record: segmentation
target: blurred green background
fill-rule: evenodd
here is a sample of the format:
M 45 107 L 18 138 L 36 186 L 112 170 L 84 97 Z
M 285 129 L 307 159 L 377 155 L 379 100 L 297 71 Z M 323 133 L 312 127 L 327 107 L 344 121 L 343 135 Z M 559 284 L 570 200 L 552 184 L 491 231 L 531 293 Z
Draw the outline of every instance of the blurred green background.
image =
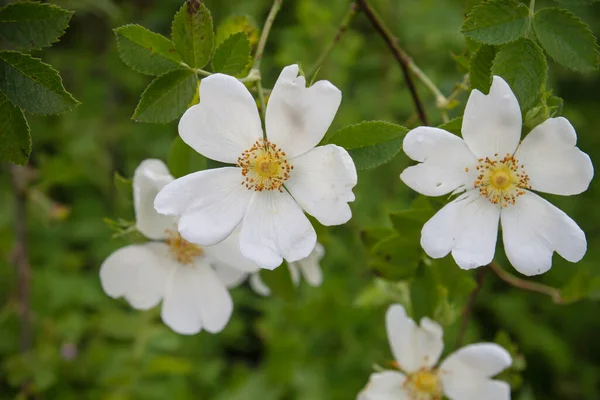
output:
M 217 336 L 203 332 L 189 338 L 172 333 L 158 318 L 158 310 L 142 313 L 103 294 L 98 277 L 99 265 L 112 251 L 130 242 L 130 237 L 114 239 L 104 217 L 134 219 L 131 201 L 114 187 L 113 172 L 129 177 L 143 159 L 153 157 L 165 160 L 177 132 L 176 122 L 166 125 L 140 124 L 129 119 L 149 78 L 131 70 L 118 58 L 113 28 L 133 22 L 168 36 L 172 17 L 182 4 L 182 0 L 55 0 L 56 4 L 77 11 L 59 45 L 35 54 L 61 71 L 65 86 L 83 104 L 70 113 L 56 117 L 29 117 L 34 146 L 28 169 L 27 222 L 31 268 L 31 306 L 33 349 L 20 353 L 17 278 L 11 259 L 14 247 L 14 202 L 7 165 L 0 172 L 0 398 L 81 399 L 224 399 L 240 400 L 303 399 L 352 399 L 366 383 L 374 363 L 385 366 L 392 358 L 385 333 L 384 312 L 391 302 L 413 303 L 413 312 L 418 318 L 430 308 L 446 330 L 446 353 L 452 351 L 460 326 L 460 314 L 474 283 L 475 272 L 462 271 L 448 258 L 419 269 L 414 278 L 398 283 L 383 279 L 369 250 L 370 239 L 393 229 L 388 213 L 409 208 L 416 196 L 397 177 L 408 162 L 402 153 L 386 165 L 359 174 L 352 220 L 343 227 L 316 228 L 327 252 L 322 264 L 325 278 L 323 287 L 313 288 L 303 283 L 292 295 L 260 298 L 245 285 L 232 291 L 236 309 L 227 328 Z M 586 193 L 572 198 L 547 197 L 575 219 L 588 236 L 588 253 L 576 266 L 555 256 L 553 269 L 539 280 L 561 289 L 574 303 L 556 306 L 547 296 L 511 288 L 487 270 L 464 343 L 498 340 L 517 354 L 517 368 L 503 375 L 514 385 L 513 398 L 523 400 L 600 399 L 600 267 L 600 187 L 595 179 Z M 388 120 L 413 128 L 418 122 L 398 65 L 360 12 L 319 72 L 319 79 L 328 79 L 343 91 L 343 102 L 330 131 L 364 120 Z M 466 44 L 459 30 L 466 12 L 477 0 L 373 0 L 373 4 L 399 38 L 399 42 L 447 96 L 464 76 L 451 55 L 465 54 Z M 335 32 L 350 3 L 346 0 L 285 0 L 269 38 L 262 68 L 265 87 L 271 87 L 282 67 L 297 62 L 309 70 Z M 579 147 L 595 160 L 600 159 L 599 75 L 580 75 L 550 62 L 549 87 L 566 101 L 563 113 L 577 129 Z M 205 0 L 217 25 L 231 15 L 248 15 L 261 27 L 272 2 L 268 0 Z M 583 7 L 566 5 L 600 33 L 600 4 Z M 431 94 L 418 83 L 432 124 L 442 123 Z M 406 239 L 418 245 L 418 230 L 406 228 Z M 460 116 L 467 96 L 463 94 L 451 117 Z M 499 249 L 496 259 L 513 273 Z M 422 277 L 433 272 L 437 277 L 433 284 Z M 538 1 L 536 7 L 558 3 Z

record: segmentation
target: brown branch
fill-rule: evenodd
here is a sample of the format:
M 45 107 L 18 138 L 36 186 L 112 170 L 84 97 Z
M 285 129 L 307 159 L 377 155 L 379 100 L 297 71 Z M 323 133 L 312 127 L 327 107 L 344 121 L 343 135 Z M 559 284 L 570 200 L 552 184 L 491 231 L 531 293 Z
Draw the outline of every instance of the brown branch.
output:
M 471 293 L 469 297 L 469 300 L 463 312 L 461 326 L 459 334 L 457 338 L 456 345 L 456 350 L 462 346 L 470 317 L 471 317 L 476 298 L 482 287 L 487 269 L 486 267 L 482 267 L 477 270 L 476 286 Z
M 412 97 L 419 118 L 424 125 L 428 125 L 428 119 L 422 102 L 417 91 L 412 77 L 410 73 L 410 68 L 411 60 L 407 53 L 399 46 L 397 38 L 392 33 L 382 20 L 369 5 L 368 0 L 356 0 L 361 10 L 369 20 L 372 26 L 384 40 L 386 44 L 398 62 L 403 72 L 404 78 Z
M 21 331 L 20 332 L 20 342 L 21 350 L 24 352 L 31 348 L 31 338 L 30 291 L 30 265 L 28 257 L 26 215 L 26 168 L 14 165 L 10 165 L 10 170 L 12 187 L 15 204 L 15 227 L 16 241 L 13 253 L 13 262 L 17 273 L 18 291 L 18 296 Z
M 564 304 L 561 294 L 559 289 L 551 287 L 541 283 L 525 280 L 511 274 L 502 268 L 499 264 L 492 262 L 489 266 L 490 268 L 499 278 L 512 286 L 529 291 L 535 292 L 550 296 L 556 304 Z

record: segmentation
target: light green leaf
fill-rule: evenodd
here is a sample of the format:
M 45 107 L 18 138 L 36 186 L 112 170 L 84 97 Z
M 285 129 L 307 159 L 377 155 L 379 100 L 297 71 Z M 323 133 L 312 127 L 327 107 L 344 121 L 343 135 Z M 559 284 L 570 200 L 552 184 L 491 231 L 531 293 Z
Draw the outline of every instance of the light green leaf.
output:
M 193 367 L 191 362 L 187 358 L 168 355 L 157 355 L 151 359 L 149 363 L 146 366 L 146 373 L 149 375 L 185 375 L 190 373 Z
M 139 103 L 132 118 L 137 121 L 155 123 L 166 123 L 174 120 L 180 117 L 189 106 L 193 99 L 197 88 L 197 79 L 195 73 L 186 69 L 178 69 L 166 73 L 154 79 L 146 89 L 142 95 Z
M 246 34 L 241 31 L 230 36 L 217 46 L 212 61 L 213 71 L 229 75 L 236 75 L 244 70 L 250 59 L 250 43 Z
M 581 6 L 582 5 L 590 5 L 599 1 L 600 1 L 600 0 L 555 0 L 556 2 L 565 4 Z
M 589 26 L 576 16 L 568 11 L 563 9 L 553 8 L 543 8 L 535 14 L 533 26 L 537 37 L 541 45 L 551 57 L 561 64 L 572 69 L 582 71 L 588 71 L 595 70 L 598 66 L 599 58 L 598 49 L 598 45 L 595 37 Z
M 207 169 L 207 159 L 189 146 L 178 136 L 173 141 L 171 145 L 167 159 L 167 163 L 169 170 L 173 176 L 177 178 L 195 172 Z
M 181 58 L 175 49 L 174 44 L 167 38 L 159 34 L 150 31 L 139 25 L 125 25 L 114 30 L 117 40 L 119 54 L 124 63 L 134 70 L 144 74 L 153 75 L 160 75 L 171 70 L 181 67 Z
M 462 117 L 458 117 L 438 126 L 438 128 L 445 130 L 456 135 L 461 135 L 463 118 Z
M 529 25 L 529 12 L 527 7 L 516 0 L 492 0 L 480 4 L 474 7 L 461 28 L 461 32 L 469 38 L 478 42 L 482 43 L 495 45 L 509 43 L 514 41 L 525 35 Z
M 496 55 L 496 49 L 494 46 L 486 45 L 482 45 L 472 56 L 469 63 L 470 81 L 472 89 L 477 89 L 485 93 L 488 93 L 491 85 L 492 77 L 491 70 L 494 59 Z
M 12 104 L 4 94 L 0 91 L 0 122 L 0 151 L 0 160 L 7 161 L 17 164 L 23 165 L 27 163 L 31 149 L 31 139 L 29 127 L 25 118 L 21 110 Z
M 177 13 L 174 18 L 172 26 L 172 37 L 175 47 L 186 63 L 192 67 L 201 68 L 205 66 L 208 62 L 212 53 L 214 42 L 213 22 L 209 11 L 200 0 L 187 0 L 183 7 Z
M 382 121 L 369 121 L 345 127 L 332 134 L 327 142 L 346 148 L 353 159 L 358 170 L 362 170 L 376 167 L 389 161 L 400 151 L 403 138 L 408 131 L 405 127 L 398 125 Z
M 410 290 L 410 295 L 412 307 L 412 316 L 414 320 L 419 320 L 424 317 L 433 318 L 435 311 L 438 306 L 440 299 L 437 280 L 434 274 L 431 266 L 422 265 L 417 270 L 414 278 L 411 283 Z
M 251 46 L 257 45 L 259 38 L 259 32 L 255 21 L 251 17 L 244 15 L 233 15 L 228 17 L 220 23 L 216 30 L 216 37 L 215 42 L 220 43 L 233 34 L 239 32 L 245 32 L 248 38 Z
M 80 103 L 64 89 L 59 73 L 49 65 L 26 54 L 12 51 L 0 51 L 0 88 L 10 100 L 14 104 L 29 113 L 46 115 L 51 114 L 59 114 L 70 110 Z
M 34 2 L 16 2 L 8 5 L 0 9 L 0 42 L 6 42 L 15 48 L 24 50 L 37 49 L 44 47 L 50 46 L 54 43 L 64 34 L 73 13 L 54 5 Z
M 492 66 L 492 71 L 493 75 L 498 75 L 505 79 L 512 89 L 516 96 L 523 111 L 527 110 L 531 107 L 536 104 L 542 93 L 545 86 L 547 75 L 547 66 L 546 59 L 541 48 L 531 40 L 527 39 L 520 39 L 517 41 L 504 46 L 498 52 Z

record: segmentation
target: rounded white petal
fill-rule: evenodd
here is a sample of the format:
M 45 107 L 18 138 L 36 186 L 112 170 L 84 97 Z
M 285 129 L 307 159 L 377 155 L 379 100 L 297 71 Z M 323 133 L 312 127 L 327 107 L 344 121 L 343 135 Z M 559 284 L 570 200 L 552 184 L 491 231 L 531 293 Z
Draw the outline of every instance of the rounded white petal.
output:
M 526 136 L 519 147 L 515 156 L 529 177 L 529 182 L 533 190 L 562 195 L 572 195 L 581 193 L 587 189 L 594 173 L 592 163 L 589 156 L 576 147 L 577 136 L 575 130 L 568 120 L 562 117 L 548 119 L 536 127 Z
M 230 236 L 215 245 L 203 247 L 204 253 L 218 264 L 227 266 L 246 273 L 258 271 L 260 267 L 257 263 L 243 256 L 241 252 L 239 240 L 240 234 L 240 229 L 235 229 Z
M 266 131 L 268 139 L 286 152 L 289 157 L 294 157 L 304 153 L 314 147 L 321 141 L 334 118 L 341 101 L 342 92 L 328 81 L 319 81 L 307 88 L 305 78 L 298 75 L 299 69 L 297 65 L 292 65 L 284 68 L 274 86 L 269 99 L 266 111 Z
M 100 268 L 100 278 L 103 289 L 110 296 L 114 298 L 124 297 L 134 309 L 150 309 L 157 305 L 163 297 L 166 289 L 166 281 L 169 275 L 176 265 L 167 255 L 168 249 L 164 243 L 147 243 L 139 245 L 129 245 L 114 252 L 103 262 Z
M 136 168 L 133 178 L 133 190 L 134 208 L 137 228 L 145 237 L 155 240 L 159 240 L 165 238 L 165 229 L 174 229 L 176 225 L 176 220 L 171 216 L 166 216 L 159 213 L 154 209 L 154 199 L 163 187 L 174 180 L 173 176 L 169 172 L 167 167 L 161 160 L 155 159 L 146 159 Z
M 230 235 L 242 218 L 254 192 L 247 189 L 241 184 L 242 180 L 241 169 L 234 167 L 226 167 L 201 171 L 184 176 L 167 185 L 157 196 L 154 202 L 154 206 L 159 213 L 170 215 L 180 215 L 178 229 L 183 238 L 191 242 L 208 246 L 218 243 Z
M 505 252 L 513 267 L 523 274 L 531 276 L 541 274 L 551 269 L 552 255 L 554 251 L 570 262 L 579 262 L 583 257 L 587 249 L 587 244 L 585 234 L 573 220 L 565 213 L 541 197 L 527 190 L 524 195 L 518 197 L 515 205 L 506 207 L 501 213 L 501 219 Z
M 285 186 L 300 205 L 305 211 L 315 217 L 318 221 L 327 226 L 343 224 L 349 220 L 352 214 L 348 203 L 355 199 L 352 189 L 357 183 L 357 174 L 355 166 L 350 156 L 346 150 L 338 146 L 330 144 L 325 146 L 321 146 L 313 149 L 291 161 L 294 168 L 289 179 L 285 182 Z
M 260 295 L 265 297 L 270 295 L 271 294 L 271 290 L 270 289 L 264 282 L 261 278 L 259 273 L 255 271 L 255 273 L 250 274 L 249 283 L 252 290 L 256 293 Z
M 452 380 L 448 379 L 443 379 L 444 389 L 444 394 L 451 400 L 511 400 L 510 386 L 507 382 L 487 379 L 476 380 L 466 376 L 459 379 Z
M 166 325 L 178 333 L 188 335 L 197 333 L 204 329 L 211 333 L 219 332 L 225 327 L 230 318 L 233 308 L 233 304 L 229 293 L 210 266 L 206 264 L 201 258 L 195 265 L 179 267 L 171 276 L 169 280 L 163 304 L 161 316 Z
M 222 283 L 228 288 L 234 288 L 240 285 L 249 275 L 249 273 L 236 269 L 231 267 L 226 264 L 218 263 L 213 263 L 214 270 L 217 276 Z
M 315 247 L 309 256 L 303 259 L 293 263 L 289 264 L 291 269 L 291 265 L 294 264 L 299 270 L 308 284 L 315 287 L 321 285 L 323 281 L 323 275 L 322 270 L 320 266 L 320 261 L 324 255 L 324 249 L 322 245 L 317 242 Z
M 489 264 L 493 259 L 497 237 L 500 207 L 491 203 L 487 198 L 480 196 L 478 190 L 470 190 L 445 206 L 428 221 L 424 226 L 421 233 L 421 244 L 426 253 L 433 258 L 441 258 L 451 252 L 454 259 L 461 269 L 470 269 Z
M 462 136 L 468 146 L 475 155 L 481 158 L 492 157 L 496 154 L 502 157 L 508 153 L 512 155 L 515 151 L 519 142 L 521 135 L 522 122 L 521 111 L 517 99 L 508 84 L 499 76 L 494 76 L 489 94 L 485 95 L 475 88 L 471 93 L 464 112 L 462 128 Z
M 180 120 L 178 128 L 182 140 L 199 153 L 209 158 L 226 163 L 236 163 L 238 157 L 262 136 L 262 127 L 256 104 L 252 96 L 243 84 L 231 76 L 220 74 L 214 74 L 203 79 L 200 85 L 200 103 L 189 108 L 184 114 Z
M 289 262 L 291 263 L 287 263 L 290 276 L 292 282 L 295 287 L 299 286 L 300 280 L 300 273 L 299 266 L 298 262 Z
M 390 370 L 372 374 L 366 387 L 359 394 L 357 398 L 359 400 L 409 400 L 408 393 L 402 388 L 406 380 L 406 376 L 399 372 Z
M 426 318 L 422 319 L 420 328 L 417 326 L 413 320 L 408 317 L 403 306 L 397 304 L 390 306 L 386 314 L 386 329 L 392 352 L 401 369 L 408 373 L 412 373 L 424 368 L 431 368 L 436 364 L 443 349 L 443 330 L 438 324 Z
M 316 234 L 308 219 L 288 192 L 264 191 L 256 194 L 252 199 L 243 220 L 240 237 L 240 243 L 242 254 L 258 263 L 262 268 L 273 269 L 280 265 L 284 257 L 289 262 L 297 261 L 309 255 L 316 243 Z
M 405 137 L 403 143 L 404 152 L 412 159 L 421 163 L 405 169 L 400 176 L 401 180 L 412 189 L 422 194 L 430 196 L 440 196 L 451 192 L 461 187 L 472 188 L 477 175 L 476 171 L 477 159 L 462 139 L 444 130 L 430 127 L 419 127 L 410 131 Z

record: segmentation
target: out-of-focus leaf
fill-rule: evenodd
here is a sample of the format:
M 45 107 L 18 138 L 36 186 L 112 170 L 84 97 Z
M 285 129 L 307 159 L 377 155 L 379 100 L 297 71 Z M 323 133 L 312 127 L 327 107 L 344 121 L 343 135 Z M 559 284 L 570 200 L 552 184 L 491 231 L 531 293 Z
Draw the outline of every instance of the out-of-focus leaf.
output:
M 31 138 L 28 124 L 23 113 L 19 108 L 14 106 L 2 92 L 0 92 L 0 117 L 3 121 L 0 125 L 0 160 L 7 161 L 17 164 L 23 165 L 27 163 L 31 149 Z
M 261 269 L 259 273 L 261 278 L 266 285 L 266 286 L 270 288 L 271 292 L 274 296 L 282 298 L 289 301 L 295 298 L 296 294 L 296 289 L 292 281 L 290 273 L 286 261 L 283 264 L 273 270 Z
M 371 261 L 370 267 L 378 271 L 383 278 L 390 280 L 399 280 L 406 279 L 412 276 L 417 268 L 421 255 L 421 249 L 417 242 L 413 241 L 411 236 L 405 236 L 395 235 L 381 241 L 375 245 L 371 250 L 373 257 Z
M 198 153 L 184 142 L 178 135 L 173 141 L 170 148 L 167 160 L 167 164 L 172 175 L 177 178 L 195 172 L 203 170 L 207 168 L 207 158 Z
M 216 43 L 220 43 L 233 34 L 239 32 L 245 32 L 248 38 L 251 46 L 255 46 L 258 42 L 259 38 L 259 32 L 255 21 L 251 17 L 244 15 L 234 15 L 227 18 L 220 23 L 216 30 Z

